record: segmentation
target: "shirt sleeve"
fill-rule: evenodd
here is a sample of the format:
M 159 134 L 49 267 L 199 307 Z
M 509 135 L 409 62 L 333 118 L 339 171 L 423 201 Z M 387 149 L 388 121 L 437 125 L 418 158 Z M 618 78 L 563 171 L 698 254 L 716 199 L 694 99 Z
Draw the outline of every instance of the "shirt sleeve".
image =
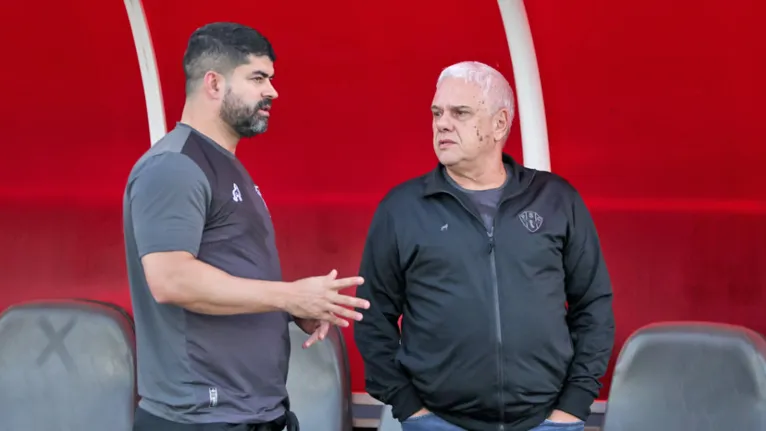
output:
M 126 216 L 131 218 L 139 257 L 155 252 L 186 251 L 197 257 L 211 197 L 211 188 L 206 176 L 196 163 L 186 155 L 179 153 L 163 153 L 147 159 L 134 175 L 129 185 L 128 195 L 130 211 Z

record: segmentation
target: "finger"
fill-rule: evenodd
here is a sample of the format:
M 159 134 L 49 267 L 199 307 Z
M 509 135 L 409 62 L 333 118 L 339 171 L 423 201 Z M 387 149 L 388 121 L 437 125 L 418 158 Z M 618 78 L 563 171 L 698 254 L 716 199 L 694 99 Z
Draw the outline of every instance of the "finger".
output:
M 348 321 L 330 312 L 326 312 L 321 318 L 321 320 L 340 327 L 347 327 L 351 324 Z
M 334 280 L 337 276 L 338 273 L 337 270 L 334 269 L 330 271 L 330 272 L 327 276 L 330 280 Z
M 362 314 L 353 310 L 337 305 L 333 304 L 329 306 L 329 311 L 334 315 L 357 321 L 362 320 Z
M 369 309 L 370 305 L 369 301 L 357 297 L 346 295 L 340 294 L 332 296 L 331 301 L 336 304 L 354 308 Z
M 303 347 L 304 349 L 308 348 L 320 339 L 320 330 L 318 329 L 303 343 Z
M 364 283 L 364 279 L 358 275 L 353 277 L 349 277 L 335 280 L 330 284 L 330 288 L 333 289 L 338 290 L 354 286 L 358 286 Z
M 329 322 L 322 321 L 319 327 L 316 332 L 318 335 L 319 340 L 322 341 L 325 339 L 329 332 L 330 326 Z

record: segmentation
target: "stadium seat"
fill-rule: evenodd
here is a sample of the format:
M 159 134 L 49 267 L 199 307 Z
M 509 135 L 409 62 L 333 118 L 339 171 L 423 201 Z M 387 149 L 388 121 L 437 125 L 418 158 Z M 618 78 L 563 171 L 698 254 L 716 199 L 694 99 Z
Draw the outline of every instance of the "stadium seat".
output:
M 340 329 L 333 325 L 327 339 L 303 350 L 302 345 L 309 337 L 296 325 L 290 322 L 291 353 L 287 385 L 292 410 L 298 418 L 302 429 L 314 431 L 352 431 L 353 425 L 351 406 L 351 395 L 350 372 L 345 344 Z
M 673 431 L 684 430 L 709 431 L 766 430 L 766 342 L 762 336 L 744 327 L 707 323 L 682 322 L 655 324 L 636 331 L 624 345 L 617 361 L 608 401 L 603 431 Z
M 381 410 L 381 415 L 380 422 L 378 427 L 378 431 L 401 431 L 402 429 L 401 423 L 393 417 L 392 411 L 392 407 L 389 405 L 384 405 Z
M 93 301 L 77 300 L 26 303 L 10 307 L 0 315 L 0 431 L 36 430 L 96 430 L 129 431 L 132 427 L 136 399 L 134 366 L 135 362 L 135 343 L 133 326 L 129 315 L 118 307 Z

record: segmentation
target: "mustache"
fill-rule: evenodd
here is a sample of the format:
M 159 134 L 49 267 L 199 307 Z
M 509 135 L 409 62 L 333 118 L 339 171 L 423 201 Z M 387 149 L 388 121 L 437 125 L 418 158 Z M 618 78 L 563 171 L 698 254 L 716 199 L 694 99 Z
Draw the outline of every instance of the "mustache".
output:
M 263 99 L 255 104 L 254 108 L 257 112 L 257 110 L 266 109 L 270 109 L 272 105 L 272 99 Z

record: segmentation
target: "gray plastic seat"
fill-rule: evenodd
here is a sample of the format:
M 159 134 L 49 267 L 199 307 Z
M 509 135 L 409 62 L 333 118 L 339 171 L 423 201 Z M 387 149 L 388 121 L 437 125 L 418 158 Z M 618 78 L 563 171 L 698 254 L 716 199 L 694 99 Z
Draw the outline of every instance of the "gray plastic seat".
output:
M 743 327 L 710 323 L 683 322 L 656 324 L 637 330 L 624 345 L 617 362 L 608 401 L 603 431 L 675 431 L 684 430 L 707 431 L 766 430 L 766 342 L 760 334 Z
M 29 303 L 11 307 L 0 315 L 0 431 L 36 430 L 94 430 L 129 431 L 132 427 L 136 399 L 135 384 L 135 342 L 132 321 L 127 313 L 115 306 L 84 300 L 68 300 Z
M 351 406 L 351 393 L 350 372 L 345 344 L 340 329 L 333 326 L 325 340 L 317 343 L 305 350 L 301 347 L 308 337 L 296 324 L 290 322 L 291 353 L 287 383 L 287 388 L 290 399 L 291 409 L 297 416 L 303 430 L 316 431 L 352 431 L 353 425 Z
M 392 411 L 392 407 L 389 405 L 384 405 L 381 410 L 381 415 L 380 422 L 378 427 L 378 431 L 401 431 L 402 427 L 401 423 L 393 417 Z

